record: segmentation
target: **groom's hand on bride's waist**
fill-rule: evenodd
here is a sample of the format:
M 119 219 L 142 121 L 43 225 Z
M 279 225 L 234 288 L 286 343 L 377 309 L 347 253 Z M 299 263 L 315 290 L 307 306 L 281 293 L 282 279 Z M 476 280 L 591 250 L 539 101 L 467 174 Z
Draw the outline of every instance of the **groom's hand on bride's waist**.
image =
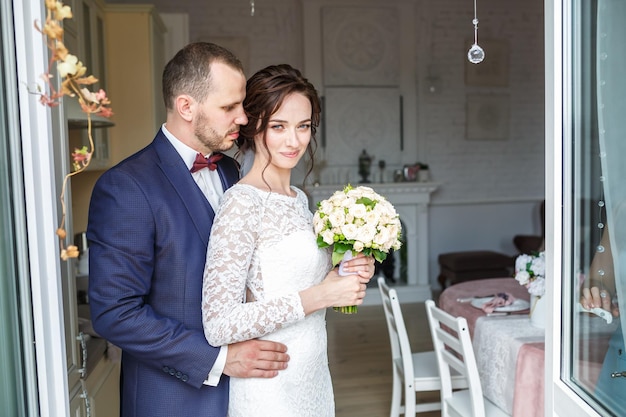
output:
M 243 378 L 255 377 L 268 378 L 275 377 L 280 370 L 286 369 L 289 358 L 287 351 L 287 347 L 283 344 L 271 341 L 256 339 L 229 345 L 226 361 L 223 373 L 229 376 Z

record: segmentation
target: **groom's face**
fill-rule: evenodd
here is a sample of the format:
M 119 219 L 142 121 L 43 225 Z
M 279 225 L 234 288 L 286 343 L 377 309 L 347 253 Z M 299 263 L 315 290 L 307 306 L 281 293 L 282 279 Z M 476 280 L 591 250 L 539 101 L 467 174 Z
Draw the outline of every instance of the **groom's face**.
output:
M 239 136 L 239 126 L 247 124 L 248 120 L 243 109 L 243 101 L 245 97 L 246 81 L 243 73 L 225 64 L 217 62 L 211 65 L 211 89 L 204 102 L 198 103 L 194 121 L 194 132 L 198 140 L 211 151 L 225 151 L 231 149 Z

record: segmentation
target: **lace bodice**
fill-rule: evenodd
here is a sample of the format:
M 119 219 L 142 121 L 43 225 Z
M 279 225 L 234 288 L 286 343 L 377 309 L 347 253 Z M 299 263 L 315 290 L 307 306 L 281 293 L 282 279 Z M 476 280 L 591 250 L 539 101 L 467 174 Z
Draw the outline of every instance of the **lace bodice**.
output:
M 206 337 L 212 345 L 217 346 L 259 337 L 305 317 L 298 292 L 320 282 L 331 268 L 327 251 L 318 249 L 311 225 L 311 216 L 306 195 L 294 186 L 296 198 L 263 191 L 251 186 L 239 184 L 229 189 L 224 196 L 212 228 L 204 275 L 203 292 L 203 318 Z

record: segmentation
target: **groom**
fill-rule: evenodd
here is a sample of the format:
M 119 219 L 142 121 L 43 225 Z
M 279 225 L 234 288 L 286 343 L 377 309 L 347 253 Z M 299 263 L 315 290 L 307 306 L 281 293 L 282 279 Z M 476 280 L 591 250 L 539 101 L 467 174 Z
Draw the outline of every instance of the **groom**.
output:
M 201 291 L 207 245 L 216 207 L 223 192 L 239 179 L 238 166 L 232 158 L 214 153 L 230 149 L 238 137 L 239 126 L 248 123 L 242 106 L 246 82 L 241 63 L 228 51 L 214 44 L 194 43 L 183 48 L 167 65 L 163 74 L 163 91 L 168 117 L 151 144 L 103 174 L 96 184 L 91 199 L 87 234 L 90 247 L 89 295 L 93 325 L 97 333 L 122 349 L 121 402 L 121 417 L 227 416 L 229 377 L 273 377 L 287 366 L 288 356 L 284 345 L 268 341 L 255 340 L 222 347 L 212 347 L 205 340 L 201 318 Z M 213 156 L 207 167 L 196 169 L 205 156 Z

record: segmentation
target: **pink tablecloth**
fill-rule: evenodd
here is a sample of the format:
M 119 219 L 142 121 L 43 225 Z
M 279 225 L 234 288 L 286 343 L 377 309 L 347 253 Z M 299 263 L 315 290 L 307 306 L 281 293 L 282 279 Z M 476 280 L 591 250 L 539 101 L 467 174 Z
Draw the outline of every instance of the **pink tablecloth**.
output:
M 544 390 L 545 382 L 543 377 L 544 373 L 545 357 L 545 343 L 538 342 L 536 343 L 526 343 L 520 347 L 517 360 L 515 388 L 513 404 L 513 416 L 540 416 L 544 415 Z
M 521 340 L 515 341 L 511 340 L 510 346 L 518 344 L 517 357 L 516 363 L 510 363 L 510 372 L 499 372 L 496 376 L 489 374 L 489 387 L 494 388 L 494 378 L 515 378 L 512 380 L 502 381 L 502 387 L 508 386 L 513 388 L 513 393 L 506 391 L 490 393 L 490 388 L 486 387 L 486 396 L 516 417 L 532 417 L 543 416 L 544 398 L 544 371 L 545 343 L 534 340 L 525 341 Z M 446 289 L 441 295 L 437 304 L 444 310 L 455 316 L 461 316 L 467 319 L 470 332 L 473 338 L 478 318 L 487 316 L 482 310 L 473 306 L 469 302 L 461 303 L 456 299 L 474 296 L 479 297 L 502 292 L 511 293 L 514 297 L 529 300 L 530 296 L 525 288 L 512 278 L 494 278 L 490 279 L 477 280 L 456 284 Z M 488 318 L 490 323 L 493 320 L 501 320 L 521 326 L 531 326 L 522 319 L 526 313 L 499 318 Z M 478 369 L 483 376 L 495 369 L 484 364 L 483 369 Z M 513 337 L 508 333 L 500 336 L 508 338 Z M 508 358 L 490 358 L 495 361 Z M 480 350 L 480 346 L 474 346 L 475 351 Z M 489 340 L 488 336 L 477 343 L 483 343 L 482 340 Z M 489 337 L 499 337 L 494 334 Z M 492 393 L 495 398 L 489 398 Z
M 474 296 L 479 297 L 502 292 L 507 292 L 520 299 L 529 300 L 530 296 L 526 288 L 522 286 L 513 278 L 491 278 L 488 279 L 468 281 L 453 285 L 443 291 L 438 301 L 438 306 L 449 313 L 455 316 L 462 316 L 466 318 L 470 331 L 470 335 L 473 335 L 476 320 L 480 317 L 485 316 L 483 311 L 474 307 L 469 303 L 460 303 L 456 299 Z

